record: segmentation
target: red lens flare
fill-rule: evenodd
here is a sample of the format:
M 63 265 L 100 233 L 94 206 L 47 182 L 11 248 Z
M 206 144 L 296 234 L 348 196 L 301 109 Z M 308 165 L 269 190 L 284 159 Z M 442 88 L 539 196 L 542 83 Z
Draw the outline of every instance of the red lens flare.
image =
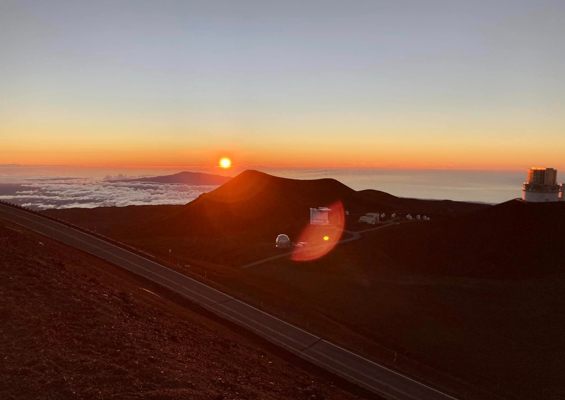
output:
M 291 256 L 292 261 L 310 261 L 318 259 L 330 253 L 340 240 L 344 230 L 345 224 L 345 214 L 343 204 L 340 200 L 327 207 L 331 210 L 329 213 L 329 224 L 325 225 L 308 225 L 298 237 L 297 242 L 305 242 L 304 246 L 295 248 Z

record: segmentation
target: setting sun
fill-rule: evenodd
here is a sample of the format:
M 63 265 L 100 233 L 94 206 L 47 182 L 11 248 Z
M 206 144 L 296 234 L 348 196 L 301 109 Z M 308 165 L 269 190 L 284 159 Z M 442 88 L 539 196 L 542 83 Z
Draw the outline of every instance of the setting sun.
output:
M 232 166 L 232 162 L 230 158 L 226 157 L 224 157 L 219 160 L 219 166 L 223 169 L 228 169 Z

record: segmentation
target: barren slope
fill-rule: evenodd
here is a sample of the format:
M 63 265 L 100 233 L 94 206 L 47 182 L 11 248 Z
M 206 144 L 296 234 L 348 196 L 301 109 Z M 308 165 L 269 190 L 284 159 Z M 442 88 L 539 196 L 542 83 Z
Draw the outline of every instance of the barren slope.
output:
M 351 399 L 357 397 L 333 385 L 328 376 L 305 364 L 300 367 L 288 362 L 296 360 L 255 339 L 252 335 L 239 333 L 235 327 L 223 324 L 189 308 L 170 294 L 97 259 L 0 221 L 0 330 L 0 398 L 5 399 L 225 399 Z

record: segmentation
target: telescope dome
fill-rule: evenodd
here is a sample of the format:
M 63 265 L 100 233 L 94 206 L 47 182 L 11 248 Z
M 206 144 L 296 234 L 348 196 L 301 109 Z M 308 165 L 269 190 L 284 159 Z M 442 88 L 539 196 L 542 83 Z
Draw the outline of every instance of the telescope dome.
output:
M 291 246 L 291 242 L 289 236 L 285 234 L 279 234 L 276 238 L 275 244 L 277 248 L 288 248 Z

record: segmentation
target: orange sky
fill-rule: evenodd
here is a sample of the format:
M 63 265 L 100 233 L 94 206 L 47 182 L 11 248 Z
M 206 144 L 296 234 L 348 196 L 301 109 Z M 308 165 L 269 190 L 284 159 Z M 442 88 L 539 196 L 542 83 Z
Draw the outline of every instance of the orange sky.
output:
M 209 6 L 204 2 L 173 2 L 165 8 L 156 2 L 139 7 L 134 1 L 115 6 L 112 2 L 82 2 L 71 5 L 56 0 L 51 2 L 8 2 L 0 13 L 0 88 L 0 163 L 132 167 L 215 167 L 220 156 L 232 156 L 235 167 L 350 167 L 460 169 L 525 169 L 532 165 L 551 166 L 565 171 L 565 79 L 564 4 L 557 2 L 520 2 L 510 7 L 501 3 L 461 2 L 362 2 L 354 7 L 346 2 L 320 6 L 313 2 L 244 2 L 237 6 Z
M 523 169 L 533 165 L 546 165 L 565 170 L 565 165 L 560 146 L 548 146 L 543 142 L 536 142 L 518 138 L 514 140 L 503 138 L 481 141 L 452 137 L 429 137 L 419 141 L 408 142 L 401 137 L 357 136 L 339 135 L 326 137 L 314 136 L 296 136 L 253 143 L 239 142 L 229 135 L 208 141 L 204 140 L 179 139 L 147 135 L 135 135 L 126 134 L 82 136 L 48 135 L 39 130 L 35 135 L 18 134 L 4 138 L 0 151 L 0 164 L 13 163 L 39 165 L 109 166 L 116 167 L 174 167 L 195 166 L 200 168 L 215 165 L 221 156 L 230 156 L 237 168 L 252 168 L 257 166 L 278 167 L 330 167 L 462 169 Z

